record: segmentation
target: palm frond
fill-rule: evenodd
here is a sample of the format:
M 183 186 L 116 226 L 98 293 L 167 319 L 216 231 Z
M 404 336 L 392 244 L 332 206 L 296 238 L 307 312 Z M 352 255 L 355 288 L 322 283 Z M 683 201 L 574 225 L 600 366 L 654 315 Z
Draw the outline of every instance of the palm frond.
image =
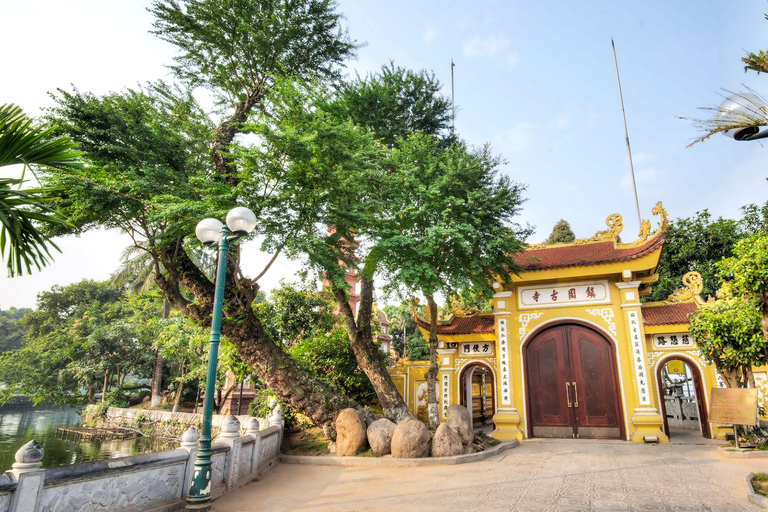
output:
M 686 147 L 690 147 L 709 138 L 714 134 L 746 128 L 768 126 L 768 98 L 747 87 L 748 93 L 734 93 L 724 90 L 729 95 L 726 102 L 717 107 L 702 107 L 701 110 L 706 110 L 715 113 L 711 118 L 703 119 L 680 117 L 680 119 L 691 121 L 698 130 L 705 132 Z
M 56 168 L 82 168 L 83 164 L 80 158 L 81 152 L 76 149 L 76 145 L 69 137 L 55 136 L 53 127 L 33 125 L 33 120 L 27 117 L 20 108 L 12 104 L 1 104 L 0 109 L 0 167 L 17 164 L 46 166 Z

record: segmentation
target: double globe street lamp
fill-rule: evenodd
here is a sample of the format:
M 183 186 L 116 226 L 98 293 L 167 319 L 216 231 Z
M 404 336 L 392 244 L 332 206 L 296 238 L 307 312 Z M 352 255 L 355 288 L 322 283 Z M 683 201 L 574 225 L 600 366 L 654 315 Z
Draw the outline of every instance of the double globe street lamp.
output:
M 207 218 L 199 222 L 195 230 L 197 238 L 207 247 L 218 246 L 218 255 L 213 306 L 213 313 L 209 346 L 209 357 L 204 400 L 202 427 L 198 453 L 194 465 L 193 477 L 187 501 L 187 510 L 209 510 L 211 498 L 211 429 L 218 355 L 218 348 L 220 339 L 224 289 L 225 285 L 229 245 L 239 238 L 248 234 L 255 228 L 257 221 L 255 214 L 249 209 L 244 207 L 235 207 L 226 215 L 226 225 L 214 218 Z

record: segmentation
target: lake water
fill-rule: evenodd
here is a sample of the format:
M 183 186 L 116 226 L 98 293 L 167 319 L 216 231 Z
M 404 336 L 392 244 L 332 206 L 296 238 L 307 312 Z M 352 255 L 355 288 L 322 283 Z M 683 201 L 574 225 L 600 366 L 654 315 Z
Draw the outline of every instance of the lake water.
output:
M 105 440 L 81 441 L 73 440 L 71 434 L 69 439 L 62 439 L 61 434 L 56 434 L 56 427 L 73 428 L 82 427 L 82 418 L 77 407 L 65 406 L 61 407 L 43 406 L 34 408 L 28 405 L 0 406 L 0 473 L 10 469 L 15 461 L 15 454 L 19 447 L 33 439 L 43 446 L 44 454 L 42 461 L 43 467 L 59 466 L 94 460 L 112 458 L 171 449 L 178 447 L 178 442 L 157 439 L 146 437 L 121 440 Z

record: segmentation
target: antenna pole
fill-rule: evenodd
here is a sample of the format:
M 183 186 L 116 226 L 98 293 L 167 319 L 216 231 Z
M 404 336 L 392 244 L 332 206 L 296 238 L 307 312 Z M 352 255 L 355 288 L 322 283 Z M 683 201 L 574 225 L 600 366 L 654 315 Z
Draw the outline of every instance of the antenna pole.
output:
M 455 132 L 455 106 L 454 85 L 454 69 L 455 65 L 452 58 L 451 61 L 451 134 L 453 135 Z
M 625 136 L 629 159 L 630 168 L 635 200 L 638 222 L 638 228 L 642 225 L 635 176 L 628 132 L 626 117 L 620 80 L 615 46 L 613 38 L 611 38 L 611 43 L 612 45 L 617 78 L 618 87 L 620 96 L 621 107 L 625 132 Z

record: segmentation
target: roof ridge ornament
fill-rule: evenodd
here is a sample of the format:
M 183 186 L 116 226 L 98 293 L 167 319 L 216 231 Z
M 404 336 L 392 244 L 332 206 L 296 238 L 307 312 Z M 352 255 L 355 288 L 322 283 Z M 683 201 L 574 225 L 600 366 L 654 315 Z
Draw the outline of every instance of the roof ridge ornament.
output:
M 671 302 L 688 302 L 694 300 L 696 297 L 701 302 L 700 294 L 703 289 L 703 282 L 700 273 L 692 271 L 685 274 L 682 280 L 684 288 L 679 289 L 669 295 L 667 300 Z
M 623 229 L 623 217 L 619 214 L 615 213 L 608 216 L 605 222 L 609 229 L 598 231 L 588 241 L 616 241 Z
M 420 306 L 420 300 L 417 298 L 411 298 L 410 305 L 411 314 L 414 320 L 421 321 L 428 324 L 431 322 L 431 316 L 428 305 Z M 438 309 L 437 325 L 449 325 L 454 319 L 454 313 L 450 313 L 447 315 L 442 315 L 440 310 Z M 418 308 L 421 306 L 421 313 Z

